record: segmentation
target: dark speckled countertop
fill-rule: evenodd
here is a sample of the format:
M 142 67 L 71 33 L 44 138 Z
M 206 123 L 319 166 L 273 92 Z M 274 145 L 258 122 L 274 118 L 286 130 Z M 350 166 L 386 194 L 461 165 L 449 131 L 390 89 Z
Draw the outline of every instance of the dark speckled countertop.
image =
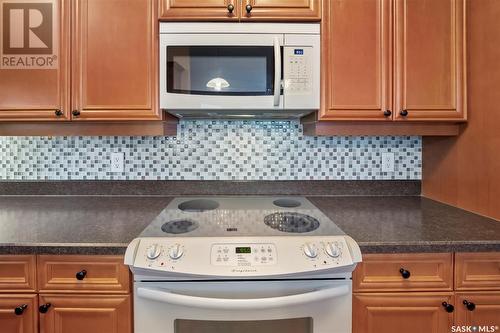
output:
M 161 211 L 173 197 L 149 197 L 145 196 L 131 197 L 105 196 L 0 196 L 0 254 L 44 253 L 63 254 L 123 254 L 128 243 L 139 234 Z M 307 197 L 336 223 L 342 229 L 359 243 L 363 253 L 410 252 L 489 251 L 500 251 L 500 222 L 486 218 L 427 199 L 416 196 L 395 197 L 337 196 Z

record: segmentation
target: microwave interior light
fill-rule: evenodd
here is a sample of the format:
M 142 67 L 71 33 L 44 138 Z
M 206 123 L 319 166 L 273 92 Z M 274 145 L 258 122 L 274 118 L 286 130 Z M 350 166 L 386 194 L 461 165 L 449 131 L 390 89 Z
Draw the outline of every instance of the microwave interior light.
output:
M 222 78 L 218 77 L 216 78 L 214 78 L 207 82 L 206 86 L 209 88 L 211 88 L 217 91 L 221 91 L 223 87 L 224 88 L 228 88 L 230 85 L 228 81 Z

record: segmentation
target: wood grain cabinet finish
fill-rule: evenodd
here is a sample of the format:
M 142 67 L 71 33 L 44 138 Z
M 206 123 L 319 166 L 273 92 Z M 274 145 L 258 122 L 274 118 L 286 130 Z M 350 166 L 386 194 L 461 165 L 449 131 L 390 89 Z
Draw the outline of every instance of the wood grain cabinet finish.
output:
M 500 290 L 500 253 L 496 252 L 492 252 L 490 253 L 456 253 L 455 258 L 455 289 L 460 291 L 465 290 Z
M 402 332 L 409 333 L 449 333 L 451 325 L 453 325 L 453 313 L 448 313 L 442 305 L 443 302 L 452 303 L 453 299 L 452 293 L 385 293 L 383 294 L 355 294 L 353 297 L 353 333 L 398 333 Z
M 76 0 L 73 5 L 72 72 L 72 120 L 152 120 L 160 118 L 157 87 L 158 81 L 157 60 L 158 42 L 157 1 L 131 0 Z
M 130 292 L 130 273 L 128 267 L 123 264 L 123 256 L 95 256 L 57 255 L 40 255 L 38 258 L 38 283 L 40 292 L 52 292 L 90 293 L 103 292 L 110 294 L 114 294 L 118 293 L 125 294 Z
M 35 294 L 28 295 L 4 294 L 0 294 L 0 332 L 5 333 L 38 333 L 38 308 L 37 304 L 38 296 Z
M 326 120 L 379 120 L 383 121 L 392 120 L 392 112 L 388 115 L 383 113 L 392 110 L 392 0 L 334 0 L 332 1 L 323 1 L 322 42 L 322 103 L 323 107 L 319 118 Z
M 358 265 L 353 275 L 353 289 L 355 292 L 380 291 L 431 291 L 438 290 L 449 291 L 453 290 L 453 255 L 450 253 L 430 253 L 428 254 L 367 254 L 363 255 L 363 262 Z
M 321 0 L 240 0 L 241 8 L 241 20 L 244 21 L 321 21 Z M 247 9 L 251 9 L 249 13 Z
M 495 326 L 500 327 L 500 292 L 480 292 L 458 293 L 455 296 L 456 311 L 455 318 L 455 325 L 460 326 L 488 326 L 486 327 Z M 494 332 L 490 328 L 489 332 Z
M 465 41 L 466 37 L 465 30 L 466 0 L 395 0 L 395 34 L 396 38 L 395 47 L 395 108 L 397 120 L 466 120 L 466 100 Z
M 57 52 L 58 62 L 57 67 L 53 69 L 0 69 L 0 121 L 64 121 L 70 118 L 69 104 L 70 100 L 69 92 L 70 84 L 69 55 L 70 21 L 69 0 L 53 0 L 54 12 L 54 18 L 57 22 L 57 29 L 54 39 L 58 40 Z
M 166 21 L 238 21 L 240 11 L 239 0 L 160 0 L 160 19 Z M 232 8 L 232 12 L 228 8 Z
M 36 257 L 33 255 L 0 255 L 0 293 L 19 292 L 36 292 Z
M 132 317 L 130 296 L 110 295 L 48 295 L 42 294 L 39 298 L 39 304 L 50 304 L 46 313 L 40 313 L 40 333 L 96 332 L 115 333 L 128 333 L 132 332 Z

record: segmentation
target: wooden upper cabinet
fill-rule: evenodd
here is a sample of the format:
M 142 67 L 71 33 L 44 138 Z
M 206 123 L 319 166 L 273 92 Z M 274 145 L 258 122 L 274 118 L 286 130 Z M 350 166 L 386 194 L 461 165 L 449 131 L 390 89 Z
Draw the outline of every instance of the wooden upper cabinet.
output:
M 240 0 L 241 8 L 241 20 L 244 21 L 252 20 L 259 21 L 317 21 L 321 20 L 321 0 Z
M 384 115 L 384 111 L 391 110 L 392 100 L 392 26 L 391 22 L 392 0 L 333 0 L 323 2 L 322 41 L 322 106 L 319 119 L 330 120 L 392 120 L 392 114 Z
M 160 19 L 167 21 L 201 21 L 237 21 L 239 18 L 240 9 L 239 0 L 160 0 Z
M 0 67 L 0 121 L 34 121 L 65 120 L 69 119 L 69 17 L 69 0 L 53 0 L 48 5 L 38 4 L 31 2 L 25 4 L 21 3 L 11 3 L 0 0 L 0 4 L 8 14 L 9 24 L 0 26 L 0 32 L 8 38 L 3 40 L 4 47 L 0 51 L 1 56 Z M 34 15 L 41 15 L 42 21 L 39 28 L 31 30 L 26 29 L 22 17 L 31 10 Z M 9 31 L 3 31 L 4 27 Z
M 0 294 L 0 331 L 7 333 L 38 333 L 38 316 L 37 301 L 38 297 L 34 294 L 30 295 L 11 295 L 7 294 L 5 295 Z
M 73 7 L 72 98 L 72 108 L 73 120 L 151 120 L 160 118 L 157 87 L 158 81 L 158 61 L 157 57 L 158 43 L 157 0 L 76 0 Z
M 421 333 L 425 332 L 434 333 L 449 333 L 451 325 L 453 324 L 453 313 L 448 313 L 445 309 L 442 303 L 452 304 L 452 293 L 396 293 L 394 294 L 388 293 L 386 294 L 357 294 L 353 295 L 353 333 L 398 333 L 402 332 L 409 333 Z
M 396 120 L 466 120 L 465 27 L 465 0 L 396 0 L 395 5 L 396 26 L 395 59 L 395 96 Z

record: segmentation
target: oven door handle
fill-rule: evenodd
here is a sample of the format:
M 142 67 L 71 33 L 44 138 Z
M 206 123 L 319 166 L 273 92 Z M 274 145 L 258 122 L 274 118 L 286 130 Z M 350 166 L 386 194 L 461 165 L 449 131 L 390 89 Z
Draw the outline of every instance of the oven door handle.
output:
M 274 46 L 274 59 L 275 63 L 274 66 L 275 70 L 274 77 L 274 106 L 278 106 L 280 105 L 281 83 L 281 51 L 280 41 L 278 37 L 275 37 L 273 42 Z
M 309 303 L 321 301 L 349 294 L 350 290 L 348 284 L 334 287 L 321 289 L 310 292 L 285 296 L 265 298 L 245 299 L 236 299 L 214 298 L 185 295 L 156 289 L 140 287 L 137 290 L 137 296 L 143 298 L 155 301 L 181 306 L 209 309 L 224 310 L 259 310 L 284 307 L 301 305 Z

